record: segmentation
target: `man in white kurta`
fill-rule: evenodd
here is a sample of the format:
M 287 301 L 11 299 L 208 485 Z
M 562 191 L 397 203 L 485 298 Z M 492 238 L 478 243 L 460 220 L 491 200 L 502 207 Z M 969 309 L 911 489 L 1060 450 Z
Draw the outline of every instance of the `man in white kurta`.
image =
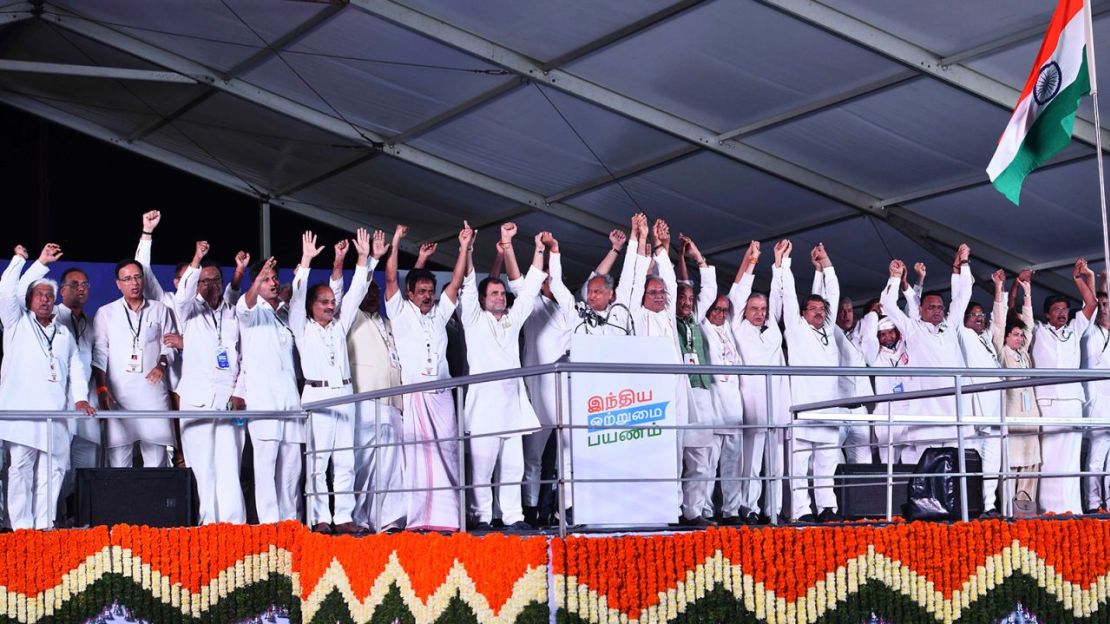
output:
M 649 261 L 646 250 L 641 253 L 636 238 L 636 232 L 647 229 L 646 217 L 640 212 L 632 217 L 632 239 L 626 249 L 619 280 L 615 282 L 609 273 L 605 272 L 612 267 L 621 250 L 617 242 L 625 239 L 623 232 L 616 230 L 609 235 L 614 246 L 587 280 L 583 288 L 583 299 L 592 314 L 577 321 L 571 333 L 613 335 L 631 335 L 637 332 L 630 314 L 632 303 L 640 300 L 643 290 L 642 276 L 646 274 Z
M 469 437 L 471 498 L 470 515 L 478 528 L 488 528 L 494 517 L 493 488 L 496 487 L 502 522 L 511 530 L 526 530 L 532 527 L 524 521 L 519 483 L 524 477 L 523 440 L 524 431 L 538 429 L 539 423 L 521 378 L 470 385 L 465 399 L 464 422 Z M 532 263 L 513 306 L 507 307 L 506 289 L 500 280 L 489 278 L 476 285 L 472 258 L 468 259 L 468 272 L 462 285 L 460 308 L 467 344 L 467 353 L 470 375 L 520 368 L 519 336 L 524 323 L 531 313 L 546 275 L 542 269 L 545 247 L 537 234 Z M 501 227 L 501 244 L 511 275 L 516 274 L 512 239 L 516 232 L 516 224 L 508 223 Z M 500 487 L 502 481 L 512 485 Z
M 829 312 L 829 301 L 839 301 L 839 285 L 835 272 L 820 244 L 814 255 L 815 261 L 821 268 L 823 291 L 828 297 L 811 293 L 800 306 L 791 268 L 791 242 L 782 240 L 776 247 L 773 286 L 781 291 L 786 340 L 790 366 L 839 366 L 841 361 L 839 349 L 834 334 L 835 324 Z M 794 431 L 793 454 L 790 458 L 791 492 L 791 514 L 794 521 L 835 520 L 839 518 L 837 502 L 832 488 L 834 471 L 843 459 L 838 445 L 840 433 L 838 425 L 801 426 Z M 842 398 L 837 376 L 806 376 L 792 379 L 791 400 L 794 405 Z M 812 509 L 806 475 L 813 475 Z M 842 408 L 832 408 L 819 413 L 839 412 Z
M 738 375 L 718 374 L 712 376 L 710 388 L 716 418 L 722 428 L 715 431 L 716 436 L 717 460 L 715 467 L 719 472 L 722 497 L 721 511 L 722 525 L 739 525 L 744 519 L 740 515 L 743 498 L 744 483 L 740 479 L 743 473 L 743 457 L 744 437 L 741 429 L 729 429 L 743 424 L 743 399 Z M 705 316 L 700 322 L 705 339 L 710 365 L 738 366 L 743 364 L 732 326 L 732 311 L 728 297 L 721 293 L 705 312 Z
M 352 395 L 347 344 L 348 332 L 354 321 L 357 308 L 368 290 L 368 276 L 385 250 L 384 233 L 375 234 L 375 257 L 370 265 L 370 235 L 360 227 L 353 242 L 359 256 L 350 289 L 338 306 L 332 288 L 328 284 L 307 285 L 311 260 L 323 249 L 316 246 L 316 236 L 308 231 L 302 237 L 302 257 L 293 279 L 294 298 L 306 300 L 306 306 L 291 307 L 289 321 L 300 354 L 305 383 L 302 393 L 302 404 Z M 355 505 L 354 484 L 355 463 L 354 452 L 354 404 L 346 403 L 312 411 L 310 418 L 312 441 L 308 475 L 314 496 L 309 502 L 309 523 L 317 532 L 350 534 L 361 531 L 353 518 Z M 334 513 L 329 505 L 327 474 L 329 460 L 332 464 Z
M 192 261 L 186 268 L 173 299 L 184 344 L 181 379 L 178 388 L 181 411 L 218 411 L 244 408 L 244 399 L 235 395 L 240 366 L 239 325 L 234 301 L 224 298 L 219 266 L 201 261 L 210 249 L 207 242 L 199 241 Z M 181 417 L 182 453 L 196 480 L 200 524 L 209 524 L 219 522 L 246 523 L 245 503 L 239 480 L 244 434 L 242 423 L 227 419 L 210 419 Z
M 909 365 L 909 359 L 898 329 L 888 317 L 879 318 L 878 312 L 872 311 L 865 315 L 859 324 L 862 333 L 864 358 L 867 366 L 881 368 L 903 368 Z M 881 463 L 887 463 L 890 456 L 893 455 L 893 463 L 899 463 L 901 454 L 904 427 L 899 426 L 876 425 L 875 430 Z M 904 378 L 896 376 L 875 375 L 875 391 L 877 395 L 905 393 L 907 383 Z M 874 413 L 877 417 L 888 417 L 894 415 L 904 415 L 911 412 L 904 401 L 887 401 L 876 405 Z
M 1107 296 L 1106 292 L 1099 292 L 1097 297 L 1098 307 L 1096 320 L 1089 329 L 1085 341 L 1085 362 L 1087 368 L 1098 370 L 1110 370 L 1110 319 L 1108 315 Z M 1110 471 L 1110 428 L 1103 426 L 1088 429 L 1089 447 L 1085 471 L 1098 473 Z M 1088 476 L 1083 478 L 1085 512 L 1107 508 L 1110 495 L 1110 475 L 1098 476 Z M 1110 420 L 1110 380 L 1087 383 L 1089 397 L 1086 416 Z
M 1034 368 L 1077 369 L 1081 366 L 1081 345 L 1089 328 L 1097 306 L 1093 273 L 1084 259 L 1079 259 L 1073 269 L 1073 277 L 1084 305 L 1069 321 L 1069 303 L 1063 296 L 1051 296 L 1046 299 L 1044 308 L 1046 322 L 1038 321 L 1033 330 L 1031 353 Z M 1080 471 L 1081 460 L 1082 433 L 1071 426 L 1046 426 L 1042 427 L 1041 445 L 1042 471 L 1048 473 L 1075 473 Z M 1042 418 L 1082 418 L 1085 393 L 1080 383 L 1036 386 L 1035 394 Z M 1038 495 L 1041 511 L 1057 513 L 1079 513 L 1083 511 L 1079 477 L 1041 477 Z
M 951 300 L 946 318 L 942 296 L 935 293 L 927 293 L 921 297 L 920 318 L 915 321 L 896 306 L 906 266 L 899 259 L 891 262 L 889 280 L 881 295 L 883 310 L 898 329 L 904 341 L 909 360 L 914 367 L 962 368 L 964 364 L 959 341 L 959 324 L 967 307 L 973 283 L 968 262 L 970 248 L 962 244 L 955 255 L 951 280 Z M 907 444 L 901 455 L 902 462 L 916 464 L 921 454 L 929 447 L 956 446 L 956 427 L 946 425 L 915 425 L 906 427 L 904 437 Z M 956 405 L 954 395 L 908 401 L 907 405 L 912 415 L 942 417 L 955 421 Z M 905 391 L 910 391 L 952 387 L 954 380 L 944 377 L 909 377 Z M 963 405 L 965 414 L 969 413 L 965 395 Z
M 173 282 L 174 292 L 165 291 L 153 271 L 151 262 L 152 248 L 152 236 L 160 221 L 160 211 L 155 210 L 144 213 L 142 217 L 142 233 L 134 257 L 140 264 L 143 270 L 143 294 L 146 299 L 163 303 L 170 311 L 176 326 L 180 330 L 182 325 L 176 315 L 175 293 L 179 287 L 184 272 L 189 263 L 180 261 L 176 266 Z M 171 393 L 177 393 L 183 370 L 181 333 L 169 331 L 162 341 L 173 349 L 168 355 L 167 376 Z
M 399 528 L 404 522 L 407 493 L 395 491 L 403 488 L 403 454 L 400 446 L 402 427 L 402 396 L 395 395 L 384 399 L 361 401 L 355 404 L 355 478 L 356 502 L 354 520 L 361 527 L 382 531 Z M 360 304 L 347 338 L 353 390 L 355 394 L 401 386 L 400 359 L 390 320 L 380 315 L 381 293 L 377 285 L 371 281 L 366 295 Z
M 262 266 L 248 290 L 236 305 L 239 324 L 241 348 L 240 378 L 245 406 L 250 411 L 278 411 L 299 410 L 301 406 L 294 361 L 294 340 L 288 325 L 288 309 L 278 296 L 279 285 L 275 261 L 271 256 Z M 297 518 L 302 460 L 300 445 L 306 441 L 304 420 L 281 418 L 253 418 L 247 423 L 253 449 L 254 492 L 259 523 L 273 523 Z M 304 306 L 302 297 L 291 301 L 291 305 Z
M 459 486 L 458 462 L 460 446 L 456 439 L 458 432 L 453 396 L 449 390 L 404 394 L 403 431 L 406 489 L 414 489 L 408 495 L 406 526 L 411 529 L 442 530 L 454 531 L 459 529 L 459 499 L 457 493 L 448 488 Z M 413 384 L 450 378 L 446 355 L 448 321 L 454 313 L 466 263 L 466 254 L 474 233 L 467 224 L 459 234 L 460 249 L 450 282 L 437 302 L 435 275 L 422 269 L 408 272 L 404 294 L 398 284 L 397 261 L 398 247 L 407 232 L 407 226 L 399 225 L 394 235 L 386 269 L 386 310 L 392 324 L 401 364 L 402 384 Z
M 992 336 L 991 323 L 987 322 L 986 312 L 980 304 L 971 303 L 965 313 L 963 326 L 959 328 L 961 348 L 968 368 L 985 369 L 1001 369 L 1001 363 Z M 968 442 L 980 453 L 983 475 L 997 474 L 1001 468 L 1001 426 L 978 425 L 974 429 L 977 435 Z M 999 419 L 1001 415 L 1001 391 L 972 393 L 969 398 L 973 415 Z M 983 483 L 984 514 L 996 515 L 1000 480 L 994 477 L 985 476 Z M 985 375 L 965 379 L 966 384 L 993 383 L 1003 381 L 999 375 Z
M 90 415 L 95 412 L 88 402 L 88 373 L 72 335 L 54 316 L 56 286 L 53 281 L 44 279 L 48 265 L 61 257 L 61 248 L 49 243 L 29 270 L 20 278 L 27 256 L 22 246 L 18 246 L 11 262 L 0 278 L 0 319 L 3 323 L 5 356 L 0 384 L 0 402 L 6 410 L 61 411 L 75 405 L 78 411 Z M 52 421 L 37 420 L 0 420 L 0 439 L 8 442 L 10 457 L 8 472 L 8 513 L 12 528 L 52 529 L 68 459 L 73 420 L 59 419 Z
M 143 270 L 136 260 L 124 260 L 116 268 L 117 285 L 123 297 L 99 309 L 94 322 L 93 368 L 101 409 L 124 410 L 165 411 L 170 409 L 168 381 L 165 374 L 172 349 L 162 343 L 163 334 L 177 332 L 170 310 L 160 302 L 146 299 L 143 295 Z M 144 467 L 161 467 L 166 464 L 167 448 L 175 444 L 170 417 L 151 418 L 109 419 L 108 424 L 108 456 L 111 467 L 128 467 L 132 466 L 133 444 L 139 441 Z
M 781 291 L 773 287 L 769 297 L 759 293 L 752 294 L 754 271 L 760 254 L 759 242 L 753 242 L 746 252 L 728 296 L 733 312 L 731 323 L 742 361 L 749 366 L 773 366 L 784 367 L 783 338 L 779 325 L 782 315 Z M 742 475 L 747 479 L 743 484 L 740 514 L 749 525 L 763 522 L 760 499 L 765 490 L 759 476 L 763 470 L 769 478 L 783 477 L 784 429 L 776 429 L 770 437 L 767 428 L 756 427 L 743 430 L 744 439 Z M 788 425 L 791 421 L 789 376 L 781 375 L 771 376 L 770 414 L 768 410 L 767 381 L 765 376 L 744 375 L 740 377 L 744 425 Z M 784 497 L 778 481 L 768 481 L 777 493 L 772 505 L 768 496 L 767 514 L 780 514 Z M 770 456 L 769 466 L 764 466 L 765 454 Z
M 89 373 L 88 385 L 89 389 L 88 400 L 90 404 L 96 405 L 96 388 L 92 380 L 93 316 L 86 310 L 90 289 L 89 278 L 81 269 L 69 268 L 62 273 L 59 291 L 62 301 L 55 308 L 55 321 L 68 328 L 75 339 L 85 368 Z M 96 467 L 101 443 L 101 422 L 97 419 L 80 419 L 74 423 L 74 435 L 71 441 L 69 467 L 63 489 L 63 498 L 74 491 L 76 481 L 75 474 L 76 469 Z
M 548 250 L 547 260 L 548 276 L 540 293 L 536 295 L 532 313 L 524 323 L 521 362 L 526 367 L 552 363 L 567 355 L 569 350 L 572 331 L 579 322 L 575 309 L 574 296 L 565 285 L 562 278 L 561 256 L 557 240 L 549 234 L 542 240 Z M 557 392 L 563 392 L 563 405 L 569 405 L 564 378 L 564 388 L 557 388 L 555 375 L 526 377 L 524 381 L 530 402 L 543 429 L 527 435 L 523 439 L 524 461 L 524 484 L 522 498 L 525 520 L 531 522 L 539 522 L 540 484 L 544 451 L 552 434 L 552 428 L 560 423 L 557 408 Z M 568 479 L 570 472 L 570 455 L 565 452 L 559 473 Z M 510 288 L 517 297 L 524 282 L 522 277 L 509 283 Z M 569 448 L 570 430 L 562 430 L 564 448 Z M 571 488 L 565 488 L 565 494 L 567 507 L 572 505 Z

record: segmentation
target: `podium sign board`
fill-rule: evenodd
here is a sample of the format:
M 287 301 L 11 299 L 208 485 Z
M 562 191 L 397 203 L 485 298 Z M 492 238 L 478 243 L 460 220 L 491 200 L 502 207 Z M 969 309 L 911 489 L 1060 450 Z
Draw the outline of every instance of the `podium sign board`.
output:
M 674 522 L 679 513 L 680 489 L 675 479 L 679 475 L 676 430 L 658 427 L 676 425 L 675 384 L 673 376 L 620 373 L 571 373 L 570 378 L 571 424 L 585 427 L 572 429 L 573 479 L 665 479 L 669 481 L 639 482 L 573 483 L 575 522 L 585 524 L 659 525 Z M 570 360 L 576 362 L 646 363 L 674 364 L 674 348 L 669 338 L 575 334 L 572 338 Z

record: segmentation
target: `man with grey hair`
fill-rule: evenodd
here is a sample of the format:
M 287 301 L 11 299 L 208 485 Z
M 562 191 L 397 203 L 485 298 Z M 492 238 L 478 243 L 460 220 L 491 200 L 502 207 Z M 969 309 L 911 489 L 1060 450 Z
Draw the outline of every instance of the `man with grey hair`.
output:
M 782 314 L 781 292 L 772 289 L 770 299 L 762 293 L 753 293 L 754 271 L 760 257 L 760 243 L 754 240 L 746 252 L 728 296 L 733 311 L 741 317 L 733 320 L 732 326 L 743 363 L 749 366 L 784 366 L 783 337 L 778 325 Z M 742 476 L 747 479 L 743 484 L 740 514 L 749 525 L 763 522 L 760 501 L 764 488 L 759 478 L 766 454 L 770 455 L 771 463 L 766 469 L 766 477 L 775 478 L 783 476 L 783 452 L 784 430 L 778 428 L 771 437 L 765 428 L 744 429 Z M 783 425 L 791 422 L 789 378 L 783 374 L 771 378 L 770 413 L 768 409 L 767 381 L 764 376 L 746 375 L 740 378 L 743 401 L 743 421 L 745 425 Z M 779 514 L 783 497 L 780 492 L 772 504 L 768 499 L 767 514 Z
M 21 279 L 19 275 L 28 257 L 25 248 L 17 246 L 11 262 L 0 278 L 0 318 L 5 329 L 3 338 L 6 355 L 0 387 L 0 403 L 6 410 L 63 411 L 72 404 L 87 416 L 96 412 L 88 402 L 88 373 L 73 337 L 64 325 L 56 322 L 54 313 L 57 284 L 45 278 L 47 265 L 61 258 L 62 249 L 52 242 L 45 246 L 38 259 Z M 12 528 L 52 529 L 67 463 L 72 427 L 67 419 L 48 420 L 0 420 L 0 438 L 10 443 L 9 490 L 8 510 Z

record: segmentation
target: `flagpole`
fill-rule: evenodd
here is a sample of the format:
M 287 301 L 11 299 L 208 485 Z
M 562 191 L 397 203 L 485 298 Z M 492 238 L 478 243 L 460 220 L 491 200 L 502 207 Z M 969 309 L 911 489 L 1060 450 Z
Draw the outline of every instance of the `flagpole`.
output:
M 1110 228 L 1108 228 L 1107 206 L 1102 145 L 1102 127 L 1100 121 L 1097 79 L 1093 33 L 1093 24 L 1091 0 L 1084 0 L 1083 7 L 1085 18 L 1086 49 L 1088 70 L 1094 115 L 1096 157 L 1098 173 L 1103 242 L 1103 263 L 1108 276 L 1110 278 Z M 1100 287 L 1104 288 L 1105 284 L 1096 284 L 1096 292 Z

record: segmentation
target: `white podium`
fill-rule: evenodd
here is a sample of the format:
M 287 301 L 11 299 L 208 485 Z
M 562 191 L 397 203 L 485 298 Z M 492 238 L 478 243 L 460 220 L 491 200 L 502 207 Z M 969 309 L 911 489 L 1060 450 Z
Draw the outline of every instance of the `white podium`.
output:
M 656 525 L 674 522 L 680 505 L 680 487 L 674 480 L 679 476 L 679 450 L 676 445 L 676 430 L 658 427 L 676 425 L 675 383 L 672 375 L 651 375 L 620 373 L 571 373 L 570 378 L 570 424 L 587 427 L 573 429 L 571 438 L 574 512 L 575 522 L 583 524 Z M 570 357 L 571 362 L 644 363 L 674 364 L 673 345 L 663 337 L 613 336 L 576 334 L 572 338 Z M 576 481 L 590 479 L 630 479 L 624 482 L 589 483 Z M 666 481 L 637 482 L 633 479 L 662 479 Z

